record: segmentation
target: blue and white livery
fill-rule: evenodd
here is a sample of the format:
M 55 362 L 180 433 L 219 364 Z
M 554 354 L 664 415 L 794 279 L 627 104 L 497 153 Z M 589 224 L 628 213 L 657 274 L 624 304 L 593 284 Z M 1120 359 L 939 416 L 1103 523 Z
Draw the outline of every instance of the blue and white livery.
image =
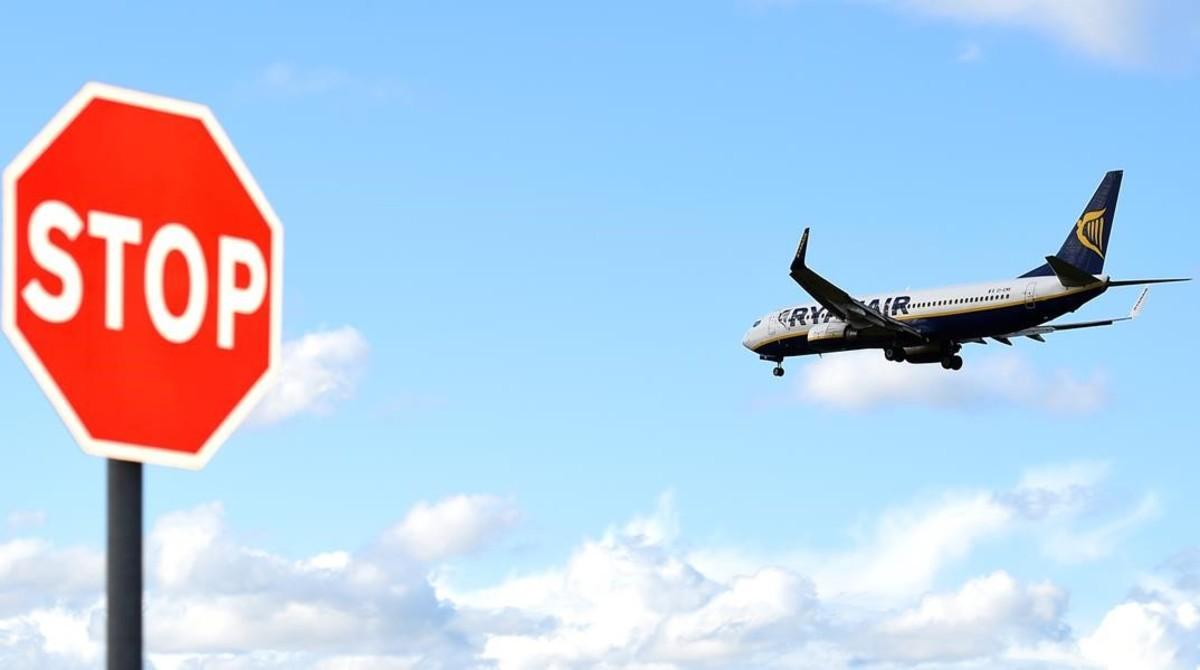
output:
M 771 312 L 755 322 L 745 336 L 742 344 L 764 360 L 775 362 L 774 375 L 783 376 L 783 358 L 869 348 L 881 348 L 889 361 L 917 363 L 938 363 L 950 371 L 962 368 L 961 346 L 966 343 L 985 343 L 988 338 L 1010 346 L 1013 338 L 1026 337 L 1043 342 L 1043 335 L 1057 331 L 1102 326 L 1135 318 L 1141 311 L 1148 289 L 1143 289 L 1128 316 L 1097 321 L 1057 324 L 1047 323 L 1078 308 L 1112 287 L 1181 281 L 1187 278 L 1114 280 L 1102 272 L 1122 178 L 1122 171 L 1108 172 L 1056 255 L 1046 257 L 1044 264 L 1016 278 L 926 290 L 897 292 L 857 299 L 808 268 L 805 261 L 809 232 L 806 228 L 791 266 L 790 275 L 815 301 Z

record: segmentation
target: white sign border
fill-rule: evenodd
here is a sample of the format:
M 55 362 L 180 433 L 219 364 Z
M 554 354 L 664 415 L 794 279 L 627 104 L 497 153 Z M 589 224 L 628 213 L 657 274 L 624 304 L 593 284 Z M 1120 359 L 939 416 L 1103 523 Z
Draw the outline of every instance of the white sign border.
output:
M 201 104 L 164 97 L 96 82 L 89 82 L 83 86 L 3 171 L 2 190 L 4 203 L 2 219 L 3 291 L 0 297 L 0 326 L 84 453 L 108 458 L 196 470 L 203 468 L 219 448 L 242 423 L 269 390 L 279 372 L 281 351 L 283 260 L 283 226 L 262 191 L 209 108 Z M 194 455 L 148 445 L 116 442 L 93 438 L 16 324 L 16 182 L 87 105 L 97 98 L 197 119 L 202 122 L 271 229 L 272 234 L 269 357 L 267 369 Z

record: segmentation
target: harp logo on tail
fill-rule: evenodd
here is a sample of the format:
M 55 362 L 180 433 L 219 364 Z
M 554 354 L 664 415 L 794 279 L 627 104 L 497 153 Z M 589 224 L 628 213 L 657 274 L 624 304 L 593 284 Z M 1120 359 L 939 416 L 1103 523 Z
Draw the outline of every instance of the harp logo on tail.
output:
M 1083 246 L 1093 251 L 1103 259 L 1104 255 L 1102 249 L 1105 220 L 1104 216 L 1106 209 L 1085 213 L 1077 222 L 1077 237 Z

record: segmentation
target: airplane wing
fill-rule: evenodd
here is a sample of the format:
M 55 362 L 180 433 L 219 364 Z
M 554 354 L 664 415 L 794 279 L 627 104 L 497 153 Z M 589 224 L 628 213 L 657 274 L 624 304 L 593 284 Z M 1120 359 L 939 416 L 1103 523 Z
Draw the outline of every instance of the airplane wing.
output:
M 806 227 L 791 266 L 789 275 L 824 308 L 855 328 L 875 327 L 915 337 L 924 340 L 923 334 L 915 328 L 871 308 L 848 294 L 807 267 L 805 261 L 809 232 Z
M 1033 327 L 1012 333 L 991 338 L 1011 346 L 1010 338 L 1020 337 L 1024 336 L 1039 341 L 1044 341 L 1042 335 L 1060 331 L 1111 325 L 1118 322 L 1132 320 L 1139 316 L 1143 309 L 1149 290 L 1148 286 L 1141 291 L 1128 316 L 1094 321 L 1060 324 L 1053 324 Z

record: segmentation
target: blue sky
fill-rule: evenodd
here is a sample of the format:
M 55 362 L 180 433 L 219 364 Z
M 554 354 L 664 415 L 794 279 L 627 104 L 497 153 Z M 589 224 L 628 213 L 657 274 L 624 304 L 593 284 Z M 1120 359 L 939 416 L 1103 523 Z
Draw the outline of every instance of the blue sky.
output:
M 87 80 L 201 101 L 212 107 L 286 226 L 285 336 L 296 400 L 266 408 L 199 473 L 154 469 L 148 475 L 147 518 L 155 548 L 148 568 L 159 620 L 251 620 L 262 602 L 313 603 L 319 624 L 291 621 L 245 639 L 151 626 L 157 667 L 1195 667 L 1195 588 L 1179 586 L 1196 573 L 1194 285 L 1160 286 L 1151 293 L 1144 317 L 1111 329 L 1055 335 L 1047 344 L 974 347 L 958 377 L 925 368 L 888 368 L 877 355 L 791 362 L 783 381 L 738 345 L 744 329 L 764 311 L 804 299 L 784 269 L 803 227 L 813 227 L 809 259 L 823 274 L 856 293 L 1016 276 L 1054 251 L 1106 170 L 1127 170 L 1105 270 L 1118 277 L 1196 275 L 1200 13 L 1161 2 L 699 2 L 16 8 L 0 26 L 0 155 L 12 157 Z M 95 667 L 99 581 L 88 579 L 103 546 L 103 462 L 81 454 L 10 347 L 0 347 L 0 424 L 7 467 L 0 469 L 0 657 L 29 667 Z M 312 595 L 311 557 L 324 556 L 320 587 L 364 600 L 405 589 L 427 600 L 380 603 L 390 628 L 338 624 L 369 615 Z M 1124 315 L 1136 289 L 1115 289 L 1076 314 L 1080 319 Z M 357 566 L 381 567 L 386 587 L 354 591 Z M 735 640 L 693 630 L 700 619 L 752 631 Z M 1120 639 L 1119 630 L 1161 631 L 1159 646 Z M 649 621 L 654 632 L 612 633 L 615 622 Z M 85 576 L 60 590 L 48 566 Z M 681 586 L 663 576 L 684 565 L 699 577 Z M 670 597 L 627 585 L 671 583 Z M 317 646 L 307 625 L 334 632 Z

